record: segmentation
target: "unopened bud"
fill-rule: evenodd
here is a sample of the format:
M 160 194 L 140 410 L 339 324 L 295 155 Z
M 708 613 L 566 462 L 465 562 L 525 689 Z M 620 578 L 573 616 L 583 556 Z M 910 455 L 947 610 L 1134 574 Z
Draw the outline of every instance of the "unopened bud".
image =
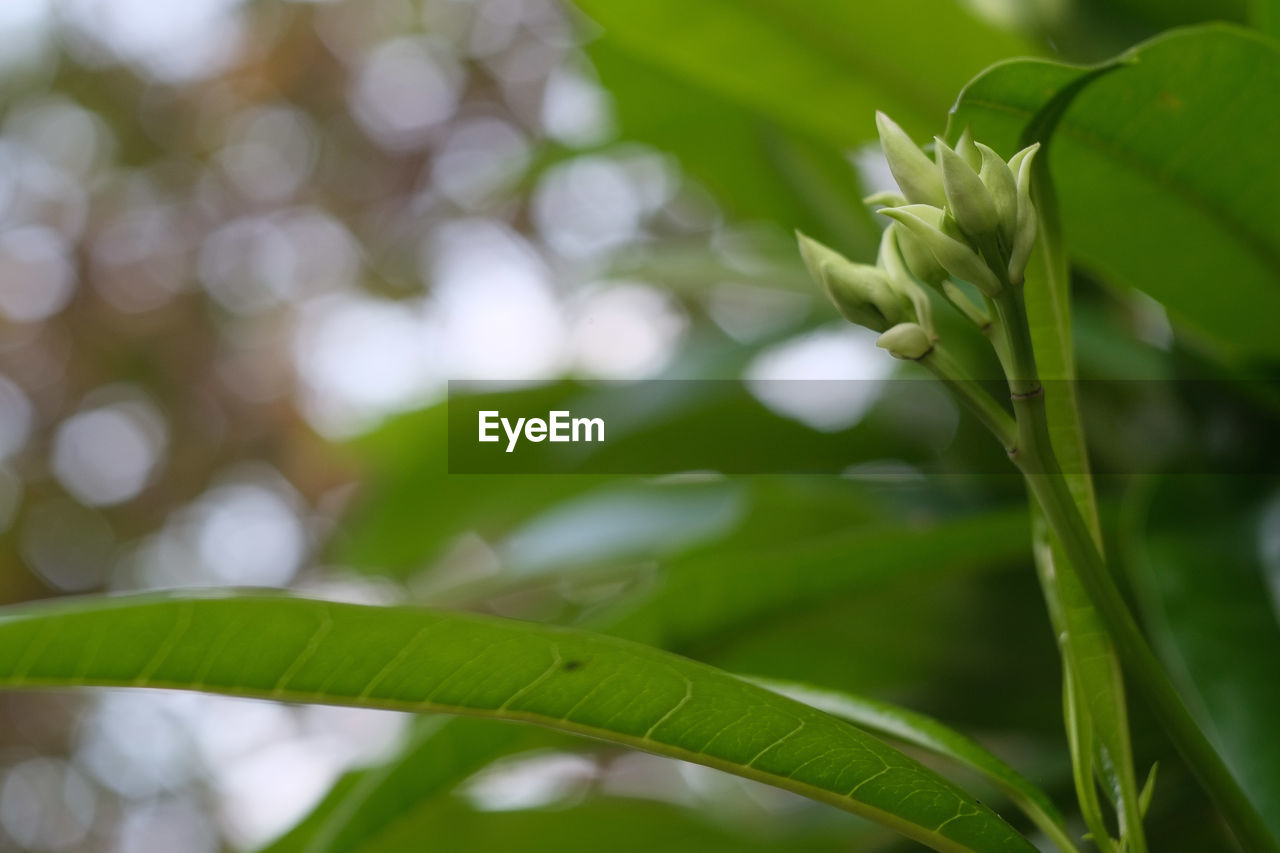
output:
M 903 301 L 892 288 L 885 273 L 877 267 L 853 262 L 833 250 L 798 232 L 797 237 L 802 257 L 811 276 L 821 284 L 839 312 L 851 322 L 881 332 L 897 323 L 910 319 Z
M 992 198 L 999 220 L 1000 233 L 1006 250 L 1011 246 L 1016 232 L 1017 218 L 1017 186 L 1014 174 L 1001 157 L 991 148 L 981 143 L 975 144 L 982 157 L 982 164 L 979 176 Z
M 932 330 L 932 306 L 928 295 L 916 281 L 907 267 L 900 252 L 898 238 L 903 226 L 892 222 L 882 237 L 877 264 L 885 271 L 892 288 L 909 307 L 909 313 L 913 318 L 927 329 Z
M 869 195 L 862 200 L 864 205 L 871 206 L 878 206 L 893 207 L 902 206 L 908 203 L 904 196 L 897 192 L 889 191 L 882 191 Z
M 930 204 L 941 207 L 945 202 L 942 178 L 937 167 L 897 124 L 882 112 L 877 112 L 876 118 L 882 147 L 890 169 L 907 201 L 914 204 Z
M 1039 149 L 1039 142 L 1012 157 L 1010 164 L 1017 163 L 1017 203 L 1016 226 L 1010 258 L 1008 271 L 1010 282 L 1021 283 L 1036 239 L 1038 226 L 1038 218 L 1031 194 L 1034 161 Z
M 948 279 L 949 273 L 941 266 L 932 252 L 928 250 L 915 235 L 903 226 L 894 223 L 891 227 L 896 229 L 896 241 L 906 266 L 915 277 L 926 284 L 935 287 Z
M 960 155 L 970 167 L 976 171 L 981 167 L 982 157 L 974 142 L 970 127 L 966 126 L 957 141 L 955 148 L 956 153 Z
M 918 360 L 924 357 L 933 349 L 933 339 L 923 327 L 914 323 L 903 323 L 894 326 L 883 333 L 877 340 L 877 346 L 886 350 L 895 358 L 906 360 Z
M 944 213 L 937 208 L 926 205 L 910 205 L 900 208 L 887 208 L 879 212 L 899 222 L 931 252 L 939 264 L 955 277 L 972 283 L 988 296 L 995 296 L 1001 289 L 1000 281 L 974 249 L 963 241 L 944 233 Z
M 964 159 L 941 140 L 936 139 L 936 149 L 948 207 L 965 234 L 975 241 L 981 241 L 995 234 L 999 227 L 999 219 L 993 198 L 975 170 Z

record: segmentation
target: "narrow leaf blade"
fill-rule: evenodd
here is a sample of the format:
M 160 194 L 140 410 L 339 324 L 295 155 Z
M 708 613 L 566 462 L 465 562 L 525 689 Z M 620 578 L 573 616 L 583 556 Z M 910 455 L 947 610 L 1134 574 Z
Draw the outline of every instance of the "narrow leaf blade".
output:
M 749 684 L 709 666 L 615 638 L 580 631 L 406 607 L 373 607 L 267 596 L 188 598 L 142 596 L 10 609 L 0 619 L 0 687 L 121 686 L 191 689 L 270 699 L 471 715 L 531 722 L 701 764 L 774 785 L 867 817 L 937 850 L 982 853 L 1032 853 L 1033 847 L 995 814 L 945 780 L 884 743 L 821 712 Z

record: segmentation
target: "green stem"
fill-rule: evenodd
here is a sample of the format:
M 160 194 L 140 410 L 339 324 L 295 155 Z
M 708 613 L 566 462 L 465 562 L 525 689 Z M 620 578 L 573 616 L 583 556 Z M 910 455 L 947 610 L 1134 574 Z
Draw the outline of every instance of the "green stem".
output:
M 997 438 L 1008 452 L 1015 448 L 1017 440 L 1017 429 L 1011 416 L 963 367 L 940 343 L 936 345 L 918 361 L 936 375 L 948 388 Z
M 1075 503 L 1052 448 L 1045 411 L 1044 390 L 1037 373 L 1029 328 L 1020 289 L 1009 287 L 997 298 L 997 307 L 1009 342 L 1010 360 L 1009 382 L 1017 424 L 1017 442 L 1010 455 L 1017 465 L 1115 643 L 1123 663 L 1174 744 L 1221 811 L 1242 845 L 1251 853 L 1280 853 L 1280 847 L 1192 716 L 1150 648 L 1105 565 L 1093 537 Z

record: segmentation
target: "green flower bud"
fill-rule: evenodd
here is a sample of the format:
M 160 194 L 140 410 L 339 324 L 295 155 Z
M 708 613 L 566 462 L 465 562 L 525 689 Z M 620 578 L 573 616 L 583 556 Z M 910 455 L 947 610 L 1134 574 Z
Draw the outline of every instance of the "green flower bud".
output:
M 1039 148 L 1039 142 L 1023 149 L 1013 155 L 1008 162 L 1011 173 L 1016 177 L 1019 175 L 1022 163 L 1028 156 L 1032 156 Z
M 937 287 L 949 277 L 947 270 L 940 265 L 934 255 L 907 229 L 894 223 L 890 227 L 896 229 L 896 240 L 899 250 L 908 269 L 917 279 L 932 287 Z
M 995 296 L 1001 289 L 1000 281 L 978 254 L 970 245 L 945 233 L 946 223 L 943 211 L 927 205 L 910 205 L 900 208 L 886 208 L 879 212 L 899 222 L 931 252 L 940 265 L 955 277 L 972 283 L 988 296 Z
M 928 295 L 915 280 L 905 264 L 900 251 L 898 237 L 902 227 L 896 223 L 891 223 L 882 238 L 879 251 L 878 264 L 885 272 L 892 288 L 905 302 L 909 307 L 909 313 L 922 325 L 927 329 L 932 330 L 932 305 Z
M 982 166 L 982 157 L 974 142 L 970 127 L 966 126 L 957 141 L 955 148 L 956 153 L 960 155 L 970 167 L 976 171 Z
M 1016 226 L 1009 263 L 1008 271 L 1010 282 L 1021 283 L 1024 279 L 1026 267 L 1036 240 L 1038 224 L 1038 217 L 1031 195 L 1031 187 L 1034 162 L 1040 146 L 1038 142 L 1012 157 L 1010 164 L 1017 163 L 1017 203 Z
M 965 234 L 975 241 L 984 240 L 997 232 L 1000 222 L 993 198 L 975 170 L 964 159 L 941 140 L 936 139 L 936 149 L 948 207 Z
M 928 354 L 933 348 L 933 340 L 930 334 L 920 325 L 913 323 L 903 323 L 894 326 L 883 333 L 877 341 L 877 346 L 887 350 L 895 358 L 906 360 L 919 360 Z
M 899 193 L 889 191 L 883 191 L 872 194 L 866 197 L 862 200 L 865 206 L 876 206 L 895 207 L 907 204 L 906 198 Z
M 941 284 L 942 291 L 946 299 L 971 322 L 980 329 L 984 330 L 991 324 L 991 317 L 986 311 L 978 307 L 961 288 L 949 279 Z
M 893 290 L 885 273 L 877 267 L 853 262 L 833 250 L 802 234 L 796 233 L 801 253 L 810 274 L 823 288 L 840 313 L 850 322 L 881 332 L 897 323 L 911 319 L 903 299 Z
M 882 112 L 877 112 L 876 119 L 882 147 L 890 169 L 906 200 L 914 204 L 931 204 L 940 207 L 945 203 L 942 179 L 937 167 L 897 124 Z
M 976 143 L 976 148 L 981 154 L 982 164 L 979 176 L 993 199 L 999 220 L 1001 238 L 1006 249 L 1012 245 L 1017 226 L 1017 186 L 1014 174 L 1000 156 L 989 147 L 981 143 Z

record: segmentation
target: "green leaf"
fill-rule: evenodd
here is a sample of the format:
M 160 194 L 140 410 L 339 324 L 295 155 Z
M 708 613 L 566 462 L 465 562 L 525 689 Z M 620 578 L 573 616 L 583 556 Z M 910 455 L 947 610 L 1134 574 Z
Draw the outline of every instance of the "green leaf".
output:
M 1034 851 L 1033 847 L 994 814 L 945 780 L 874 738 L 827 715 L 747 683 L 711 667 L 619 639 L 577 631 L 477 616 L 399 607 L 372 607 L 266 596 L 183 598 L 143 596 L 8 609 L 0 619 L 0 687 L 132 686 L 189 689 L 287 701 L 331 703 L 409 711 L 455 713 L 531 722 L 710 766 L 790 790 L 877 821 L 939 851 Z
M 1076 850 L 1060 813 L 1047 794 L 974 740 L 930 717 L 892 704 L 848 693 L 770 679 L 748 678 L 751 682 L 846 720 L 870 732 L 916 746 L 976 771 L 992 782 L 1034 822 L 1061 850 L 1070 852 Z
M 864 594 L 886 583 L 925 583 L 946 575 L 1007 564 L 1027 554 L 1029 530 L 1025 512 L 1006 510 L 954 519 L 931 525 L 880 523 L 797 542 L 780 542 L 770 547 L 753 547 L 749 550 L 713 549 L 673 561 L 662 584 L 642 603 L 622 602 L 614 613 L 599 617 L 612 633 L 670 648 L 686 648 L 783 614 L 794 613 L 841 596 Z
M 553 850 L 559 853 L 600 853 L 606 838 L 608 853 L 775 853 L 784 845 L 787 853 L 842 853 L 851 849 L 851 845 L 876 837 L 875 828 L 865 824 L 860 827 L 843 827 L 840 834 L 798 828 L 781 842 L 767 833 L 756 832 L 754 825 L 736 825 L 674 805 L 636 800 L 596 797 L 568 808 L 477 813 L 454 799 L 437 802 L 410 821 L 393 828 L 374 841 L 359 848 L 360 853 L 397 853 L 420 849 L 429 837 L 432 849 L 455 851 Z
M 849 3 L 838 0 L 697 0 L 577 0 L 577 4 L 602 27 L 612 50 L 625 51 L 786 128 L 840 149 L 875 138 L 874 110 L 886 110 L 910 132 L 923 136 L 935 131 L 958 91 L 968 78 L 996 59 L 1034 52 L 1027 43 L 987 26 L 950 0 L 898 0 L 893 4 Z
M 786 131 L 766 117 L 718 95 L 631 52 L 618 49 L 608 37 L 588 46 L 589 56 L 613 99 L 622 137 L 651 145 L 676 156 L 685 172 L 696 178 L 725 208 L 728 213 L 740 221 L 771 220 L 788 234 L 796 227 L 809 231 L 856 257 L 874 256 L 879 230 L 860 201 L 864 194 L 852 164 L 839 150 Z
M 269 846 L 262 853 L 336 853 L 361 849 L 395 828 L 424 802 L 436 800 L 454 789 L 461 782 L 493 761 L 496 756 L 519 748 L 539 744 L 538 732 L 489 720 L 462 718 L 425 718 L 415 723 L 411 743 L 393 760 L 379 767 L 347 773 L 305 820 Z
M 1214 736 L 1245 791 L 1276 837 L 1280 834 L 1280 737 L 1275 725 L 1275 709 L 1280 706 L 1280 627 L 1267 584 L 1258 542 L 1274 536 L 1275 502 L 1263 503 L 1260 485 L 1225 477 L 1181 475 L 1153 483 L 1135 493 L 1125 536 L 1127 562 L 1152 639 L 1181 687 Z
M 739 481 L 736 485 L 749 487 L 751 511 L 737 531 L 709 548 L 667 558 L 657 587 L 593 615 L 593 628 L 679 651 L 722 647 L 737 637 L 760 634 L 766 625 L 783 624 L 794 614 L 811 614 L 815 607 L 838 599 L 883 601 L 883 587 L 925 584 L 1013 565 L 1026 558 L 1029 546 L 1025 512 L 1005 510 L 923 525 L 894 523 L 869 513 L 866 496 L 846 482 L 770 478 Z M 319 805 L 308 820 L 308 836 L 318 824 L 351 843 L 400 820 L 416 821 L 415 814 L 431 811 L 442 789 L 431 783 L 416 787 L 411 781 L 420 773 L 433 780 L 440 767 L 453 767 L 453 760 L 435 755 L 473 754 L 471 738 L 461 719 L 419 741 L 384 769 L 371 772 L 383 780 L 354 793 L 336 792 Z M 901 660 L 911 652 L 898 643 L 856 667 L 865 685 L 869 669 L 883 669 L 899 680 L 911 670 Z M 878 607 L 858 619 L 859 631 L 874 640 Z M 503 739 L 481 737 L 492 760 L 508 751 L 510 744 Z M 379 802 L 379 786 L 388 787 L 395 809 L 387 810 Z M 836 662 L 843 673 L 851 670 L 843 652 Z M 788 653 L 774 637 L 770 645 L 785 659 Z M 885 621 L 901 623 L 890 607 Z M 848 622 L 841 622 L 840 636 L 849 637 Z M 278 853 L 302 849 L 295 846 L 272 851 Z M 465 741 L 461 746 L 450 743 L 454 736 Z M 809 650 L 805 660 L 811 664 L 816 656 Z
M 1250 17 L 1253 24 L 1256 28 L 1275 37 L 1280 35 L 1280 0 L 1252 0 L 1249 4 L 1251 13 Z
M 1055 135 L 1051 159 L 1062 207 L 1062 223 L 1075 260 L 1113 284 L 1137 288 L 1162 302 L 1181 327 L 1229 359 L 1280 358 L 1280 338 L 1274 334 L 1272 319 L 1280 310 L 1280 173 L 1273 166 L 1274 140 L 1280 136 L 1280 109 L 1271 108 L 1280 89 L 1280 42 L 1227 25 L 1209 25 L 1171 32 L 1132 49 L 1123 67 L 1093 82 L 1071 103 Z M 957 105 L 952 127 L 972 126 L 975 137 L 1006 153 L 1012 152 L 1028 122 L 1058 93 L 1091 71 L 1033 59 L 997 64 L 966 87 Z
M 616 431 L 588 457 L 565 458 L 564 470 L 573 471 L 575 465 L 597 466 L 599 470 L 669 472 L 677 447 L 679 457 L 698 461 L 698 468 L 731 469 L 746 459 L 765 460 L 761 448 L 775 448 L 779 464 L 794 464 L 799 471 L 815 466 L 890 458 L 913 462 L 933 455 L 937 436 L 903 429 L 893 413 L 874 410 L 848 430 L 826 434 L 768 410 L 739 383 L 727 382 L 661 382 L 626 389 L 563 382 L 536 388 L 495 392 L 468 398 L 466 405 L 509 411 L 545 412 L 556 409 L 572 410 L 600 402 L 592 393 L 603 389 L 610 404 L 626 408 L 634 404 L 634 395 L 644 394 L 643 417 L 630 410 L 619 417 L 630 431 Z M 498 538 L 555 504 L 596 490 L 618 477 L 580 473 L 450 474 L 448 402 L 395 419 L 351 446 L 365 470 L 367 490 L 334 542 L 332 561 L 366 570 L 406 576 L 437 559 L 457 536 L 470 530 L 488 539 Z M 751 430 L 725 430 L 725 424 L 751 423 Z
M 1081 809 L 1092 833 L 1107 850 L 1106 826 L 1092 786 L 1095 771 L 1104 781 L 1120 816 L 1122 837 L 1136 850 L 1145 850 L 1123 678 L 1118 655 L 1097 611 L 1039 508 L 1033 505 L 1037 569 L 1063 660 L 1066 718 Z M 1064 121 L 1095 87 L 1125 71 L 1117 63 L 1109 63 L 1097 68 L 1077 71 L 1044 90 L 1051 93 L 1017 129 L 1017 148 L 1039 141 L 1043 149 L 1035 162 L 1034 195 L 1040 218 L 1040 238 L 1027 272 L 1024 294 L 1038 372 L 1045 385 L 1046 416 L 1052 444 L 1073 499 L 1098 547 L 1102 546 L 1098 514 L 1075 387 L 1076 372 L 1072 338 L 1069 263 L 1060 210 L 1059 185 L 1046 164 L 1068 140 Z M 953 116 L 951 133 L 969 125 L 978 140 L 986 140 L 982 127 L 968 124 L 963 109 Z M 1039 63 L 1035 70 L 1056 73 L 1061 67 Z M 962 94 L 962 103 L 984 78 L 980 78 Z

